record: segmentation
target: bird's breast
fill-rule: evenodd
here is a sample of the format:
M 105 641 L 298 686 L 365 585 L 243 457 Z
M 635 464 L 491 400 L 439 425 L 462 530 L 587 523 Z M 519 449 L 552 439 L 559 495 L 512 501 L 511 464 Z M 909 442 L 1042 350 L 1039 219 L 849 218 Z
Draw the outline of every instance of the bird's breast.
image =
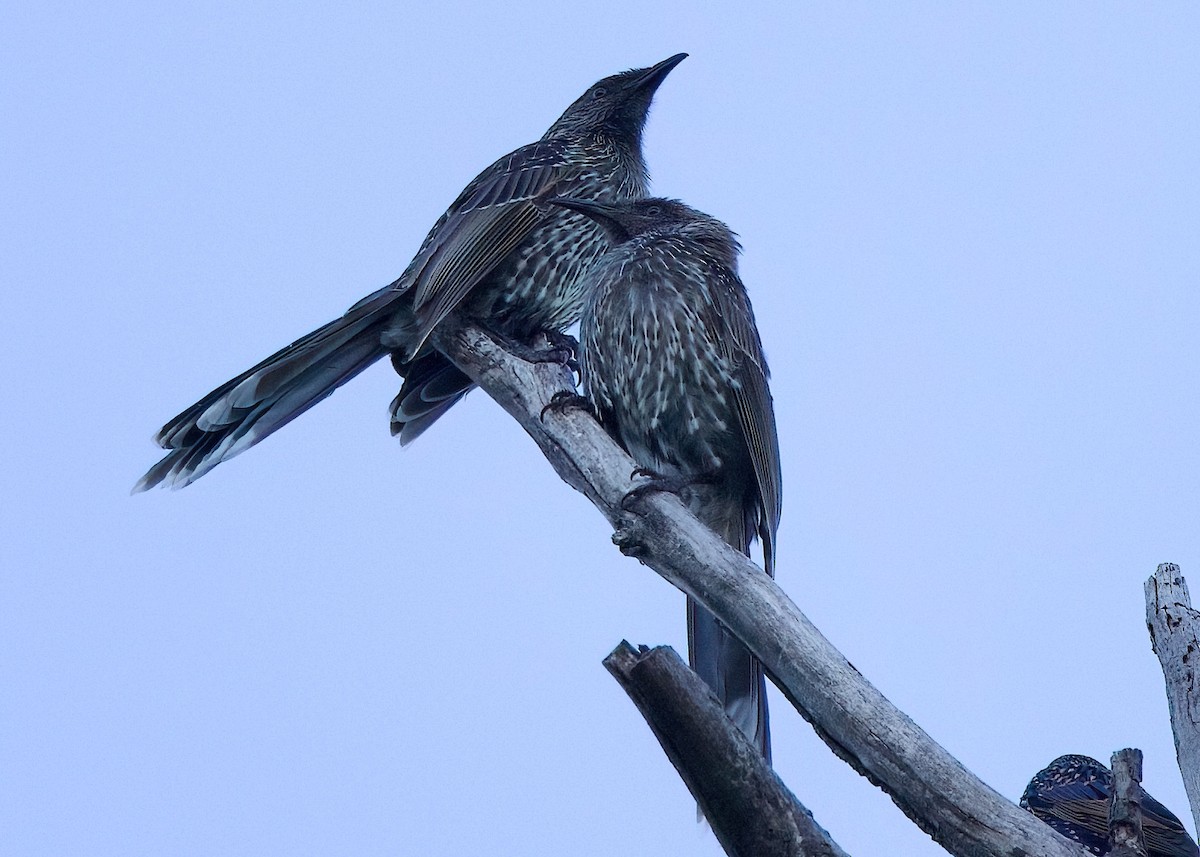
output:
M 643 450 L 661 465 L 668 463 L 686 473 L 702 473 L 721 465 L 737 441 L 732 432 L 737 420 L 733 408 L 734 369 L 716 341 L 719 333 L 707 323 L 704 308 L 694 304 L 698 296 L 693 289 L 682 288 L 660 258 L 648 257 L 605 262 L 606 281 L 591 297 L 584 330 L 589 390 L 601 408 L 609 410 L 627 448 Z

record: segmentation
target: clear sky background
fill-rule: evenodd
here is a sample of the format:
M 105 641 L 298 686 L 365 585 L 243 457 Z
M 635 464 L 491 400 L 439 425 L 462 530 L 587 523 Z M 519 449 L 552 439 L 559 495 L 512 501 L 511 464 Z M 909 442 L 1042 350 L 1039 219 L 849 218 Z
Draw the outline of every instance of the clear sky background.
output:
M 387 407 L 399 381 L 382 363 L 274 437 L 180 493 L 127 494 L 158 454 L 149 437 L 168 418 L 216 385 L 394 278 L 460 187 L 497 156 L 534 139 L 595 79 L 689 51 L 660 91 L 645 141 L 656 190 L 719 216 L 743 237 L 743 269 L 772 367 L 785 479 L 778 580 L 830 639 L 893 701 L 990 785 L 1015 800 L 1032 774 L 1060 753 L 1144 749 L 1147 788 L 1191 823 L 1175 762 L 1160 671 L 1144 626 L 1142 584 L 1158 562 L 1175 561 L 1200 582 L 1200 336 L 1200 50 L 1200 12 L 1191 4 L 587 4 L 156 4 L 11 4 L 0 16 L 0 252 L 5 456 L 0 525 L 0 853 L 16 855 L 719 854 L 715 840 L 694 822 L 693 803 L 634 708 L 599 663 L 620 639 L 685 648 L 684 597 L 611 546 L 603 518 L 556 478 L 521 430 L 479 392 L 405 451 L 387 433 Z M 880 792 L 837 760 L 779 695 L 772 696 L 777 769 L 851 854 L 941 854 Z

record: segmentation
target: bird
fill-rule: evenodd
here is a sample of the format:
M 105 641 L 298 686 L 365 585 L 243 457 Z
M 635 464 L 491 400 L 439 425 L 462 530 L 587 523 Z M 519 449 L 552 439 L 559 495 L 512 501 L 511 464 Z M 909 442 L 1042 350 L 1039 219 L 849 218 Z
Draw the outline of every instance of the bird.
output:
M 517 346 L 541 332 L 555 333 L 576 322 L 583 304 L 582 276 L 606 246 L 605 233 L 586 217 L 540 202 L 547 195 L 565 193 L 579 198 L 613 201 L 646 196 L 649 178 L 642 147 L 643 130 L 654 95 L 665 78 L 688 54 L 679 53 L 651 66 L 611 75 L 592 85 L 561 114 L 540 139 L 501 157 L 471 181 L 434 225 L 400 278 L 355 303 L 344 315 L 312 331 L 209 393 L 163 426 L 155 439 L 168 453 L 135 484 L 134 493 L 160 485 L 180 489 L 272 434 L 387 354 L 405 380 L 391 407 L 391 428 L 402 444 L 410 443 L 471 389 L 473 382 L 431 344 L 430 338 L 447 315 L 458 310 Z
M 1099 761 L 1084 755 L 1071 754 L 1058 757 L 1033 777 L 1021 797 L 1019 804 L 1057 832 L 1097 855 L 1108 854 L 1108 819 L 1113 780 L 1111 771 Z M 1149 857 L 1198 857 L 1200 850 L 1176 815 L 1142 789 L 1141 800 L 1144 839 Z
M 781 468 L 769 372 L 749 299 L 737 269 L 740 246 L 727 225 L 678 201 L 659 198 L 619 201 L 600 201 L 556 197 L 552 203 L 589 216 L 606 231 L 611 246 L 584 276 L 585 303 L 580 323 L 578 360 L 584 403 L 650 479 L 633 490 L 675 490 L 693 513 L 731 546 L 748 555 L 754 537 L 761 539 L 765 573 L 774 576 L 776 536 L 781 514 Z M 770 762 L 770 740 L 763 667 L 739 639 L 699 604 L 688 599 L 689 663 L 712 689 L 730 717 Z

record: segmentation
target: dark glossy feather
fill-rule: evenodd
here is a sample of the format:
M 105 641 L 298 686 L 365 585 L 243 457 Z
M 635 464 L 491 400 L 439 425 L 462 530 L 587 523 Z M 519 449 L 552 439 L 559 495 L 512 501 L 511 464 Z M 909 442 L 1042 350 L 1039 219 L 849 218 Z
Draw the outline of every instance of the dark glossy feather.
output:
M 1063 835 L 1098 855 L 1108 854 L 1108 816 L 1112 790 L 1112 773 L 1106 766 L 1087 756 L 1073 754 L 1059 757 L 1034 776 L 1020 799 L 1020 805 Z M 1198 857 L 1200 850 L 1177 817 L 1158 801 L 1142 790 L 1143 830 L 1149 857 Z

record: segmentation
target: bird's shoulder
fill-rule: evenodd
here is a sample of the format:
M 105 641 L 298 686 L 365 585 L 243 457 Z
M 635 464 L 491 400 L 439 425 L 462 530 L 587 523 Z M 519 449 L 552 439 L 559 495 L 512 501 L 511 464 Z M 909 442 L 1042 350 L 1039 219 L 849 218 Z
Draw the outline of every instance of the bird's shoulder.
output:
M 571 147 L 566 139 L 551 139 L 537 141 L 519 148 L 498 159 L 478 174 L 463 190 L 450 207 L 448 215 L 524 198 L 522 191 L 549 175 L 569 169 L 571 161 Z
M 419 310 L 436 294 L 444 293 L 441 278 L 429 276 L 438 257 L 446 257 L 457 263 L 463 262 L 453 250 L 464 247 L 474 250 L 485 247 L 498 257 L 497 247 L 507 247 L 518 242 L 542 216 L 535 200 L 553 194 L 561 180 L 571 175 L 569 148 L 559 138 L 534 142 L 508 153 L 483 170 L 468 184 L 430 230 L 417 253 L 398 282 L 404 290 L 415 284 L 414 303 Z M 496 259 L 489 258 L 484 266 L 475 265 L 476 273 L 490 268 Z M 451 292 L 456 301 L 464 289 L 460 281 Z M 470 251 L 468 261 L 474 264 L 478 254 Z M 480 245 L 479 240 L 484 234 L 492 236 Z

